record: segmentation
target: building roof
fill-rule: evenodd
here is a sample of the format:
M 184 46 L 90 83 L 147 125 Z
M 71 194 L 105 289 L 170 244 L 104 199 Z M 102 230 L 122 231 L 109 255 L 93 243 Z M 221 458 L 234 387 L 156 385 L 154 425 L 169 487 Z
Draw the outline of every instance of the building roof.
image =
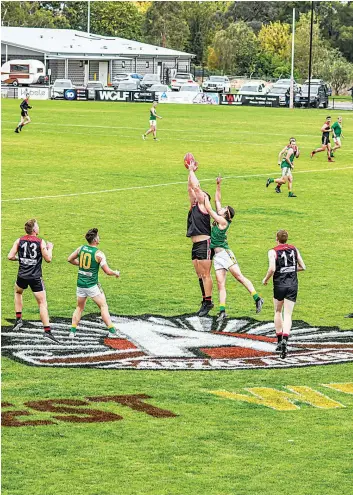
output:
M 158 57 L 193 57 L 193 55 L 188 53 L 130 40 L 122 38 L 108 37 L 80 31 L 65 29 L 57 29 L 14 27 L 9 27 L 1 26 L 1 39 L 2 43 L 40 52 L 48 55 L 68 57 L 83 56 L 87 57 L 92 56 L 106 58 L 145 56 Z

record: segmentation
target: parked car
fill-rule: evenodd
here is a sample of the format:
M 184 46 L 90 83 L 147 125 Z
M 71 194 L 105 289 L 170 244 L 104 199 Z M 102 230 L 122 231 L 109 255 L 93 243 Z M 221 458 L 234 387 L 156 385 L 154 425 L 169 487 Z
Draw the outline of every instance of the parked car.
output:
M 230 82 L 227 76 L 210 76 L 202 85 L 203 91 L 219 92 L 228 93 L 230 92 Z
M 289 104 L 290 92 L 290 85 L 277 85 L 277 82 L 270 90 L 267 94 L 269 96 L 279 96 L 279 105 L 282 106 L 288 106 Z M 294 89 L 294 98 L 298 91 L 295 87 Z
M 88 81 L 86 87 L 86 88 L 88 91 L 88 99 L 95 99 L 95 91 L 98 90 L 103 90 L 105 89 L 103 83 L 100 81 Z
M 241 94 L 256 93 L 260 93 L 265 94 L 266 92 L 266 87 L 264 82 L 246 82 L 240 89 L 238 93 Z
M 332 96 L 332 88 L 327 84 L 326 84 L 324 80 L 318 79 L 311 79 L 310 81 L 310 86 L 318 86 L 322 85 L 324 86 L 328 96 Z M 307 80 L 303 83 L 306 85 L 308 85 L 309 84 L 309 80 Z
M 166 92 L 170 92 L 172 91 L 170 87 L 168 85 L 162 84 L 154 84 L 148 89 L 150 90 L 148 91 L 161 93 Z
M 196 83 L 192 84 L 186 84 L 181 87 L 179 91 L 182 92 L 189 92 L 202 93 L 202 90 L 200 86 Z
M 318 108 L 322 105 L 323 109 L 328 107 L 328 97 L 327 86 L 323 84 L 315 85 L 310 84 L 310 103 L 309 100 L 309 84 L 303 84 L 299 92 L 295 97 L 294 102 L 295 107 L 306 107 L 310 106 L 313 107 Z
M 51 88 L 51 99 L 59 98 L 63 98 L 65 88 L 66 89 L 74 89 L 75 87 L 70 79 L 56 79 L 52 87 Z
M 274 86 L 286 86 L 290 87 L 291 83 L 291 79 L 280 79 L 274 83 Z M 295 89 L 298 88 L 298 85 L 296 81 L 294 79 L 293 82 L 293 86 Z
M 172 78 L 171 83 L 171 88 L 172 90 L 179 91 L 182 85 L 189 84 L 193 82 L 194 82 L 194 78 L 192 74 L 190 73 L 181 73 L 179 72 Z
M 139 87 L 140 85 L 140 77 L 138 74 L 132 73 L 119 73 L 114 76 L 114 77 L 112 81 L 112 86 L 116 89 L 120 82 L 124 81 L 127 82 L 135 82 L 136 86 Z
M 37 84 L 48 84 L 49 82 L 49 76 L 45 75 L 42 75 L 38 77 Z
M 138 82 L 135 80 L 131 80 L 133 81 L 122 81 L 113 89 L 116 89 L 118 91 L 135 91 L 141 88 L 138 87 Z
M 140 87 L 142 90 L 146 90 L 150 88 L 152 85 L 157 84 L 161 84 L 160 78 L 158 74 L 145 74 L 143 78 L 140 83 Z
M 46 71 L 45 66 L 42 61 L 36 60 L 11 60 L 4 63 L 1 68 L 1 82 L 17 86 L 21 85 L 26 86 L 39 83 L 38 82 L 39 77 L 45 76 Z

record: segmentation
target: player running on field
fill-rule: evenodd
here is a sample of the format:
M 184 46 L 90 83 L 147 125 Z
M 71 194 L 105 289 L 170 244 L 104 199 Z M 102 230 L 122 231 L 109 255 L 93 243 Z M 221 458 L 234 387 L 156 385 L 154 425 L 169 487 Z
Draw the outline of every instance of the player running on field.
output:
M 226 277 L 228 272 L 249 291 L 255 302 L 257 314 L 261 311 L 264 301 L 257 293 L 251 281 L 243 276 L 240 269 L 234 254 L 229 247 L 227 237 L 227 233 L 231 224 L 235 213 L 233 208 L 229 206 L 222 207 L 221 202 L 221 184 L 222 178 L 218 176 L 215 197 L 216 213 L 212 208 L 209 198 L 205 195 L 205 205 L 206 209 L 210 215 L 215 221 L 212 227 L 211 234 L 211 248 L 214 254 L 213 261 L 218 286 L 220 307 L 220 311 L 217 320 L 218 323 L 223 321 L 227 317 L 226 310 Z
M 331 127 L 333 135 L 333 138 L 335 145 L 331 152 L 331 157 L 335 156 L 333 154 L 337 149 L 341 148 L 341 137 L 343 138 L 344 137 L 342 133 L 342 117 L 340 116 L 335 123 Z
M 72 324 L 70 332 L 70 338 L 75 338 L 76 330 L 82 316 L 86 303 L 88 297 L 94 301 L 100 309 L 102 318 L 108 329 L 108 335 L 112 337 L 118 336 L 116 329 L 112 323 L 105 295 L 98 281 L 99 266 L 109 276 L 120 277 L 120 272 L 111 270 L 108 265 L 104 253 L 97 248 L 100 241 L 97 228 L 93 228 L 88 231 L 85 236 L 88 244 L 78 247 L 68 258 L 68 262 L 79 267 L 78 273 L 76 294 L 77 296 L 77 306 L 72 318 Z
M 292 190 L 293 182 L 293 178 L 292 171 L 294 168 L 294 158 L 299 158 L 299 150 L 296 144 L 295 138 L 290 138 L 289 144 L 284 148 L 280 151 L 278 158 L 278 164 L 281 168 L 282 176 L 276 179 L 272 178 L 268 178 L 266 184 L 266 188 L 272 183 L 276 183 L 275 193 L 281 193 L 281 185 L 287 182 L 288 186 L 288 197 L 297 197 Z
M 25 99 L 21 102 L 20 106 L 21 112 L 21 120 L 14 132 L 19 133 L 19 131 L 21 131 L 23 127 L 31 122 L 31 120 L 28 114 L 28 109 L 32 109 L 32 108 L 29 104 L 29 94 L 27 94 Z
M 157 118 L 162 119 L 162 117 L 158 115 L 157 116 L 156 108 L 159 102 L 155 101 L 152 106 L 150 110 L 150 118 L 149 122 L 150 126 L 148 130 L 142 136 L 143 140 L 145 140 L 148 135 L 148 134 L 153 133 L 154 139 L 156 141 L 158 141 L 157 136 Z
M 325 123 L 324 124 L 321 129 L 322 135 L 322 146 L 311 152 L 311 159 L 317 153 L 325 151 L 327 152 L 328 161 L 330 162 L 334 162 L 334 161 L 331 156 L 331 155 L 330 132 L 332 131 L 331 126 L 331 118 L 332 117 L 328 116 Z
M 195 174 L 196 164 L 189 164 L 188 191 L 190 202 L 190 208 L 187 220 L 187 232 L 186 236 L 190 238 L 193 244 L 191 256 L 195 271 L 198 277 L 202 296 L 202 302 L 200 310 L 197 312 L 198 316 L 206 316 L 214 306 L 212 298 L 211 255 L 210 241 L 211 233 L 210 217 L 204 204 L 205 198 L 210 196 L 205 191 L 201 190 L 199 183 Z
M 298 250 L 295 246 L 287 244 L 288 234 L 287 230 L 279 230 L 276 235 L 276 239 L 277 245 L 268 252 L 269 267 L 266 275 L 262 282 L 265 286 L 273 275 L 274 307 L 275 313 L 274 318 L 274 322 L 278 344 L 276 350 L 281 352 L 281 357 L 285 358 L 287 354 L 287 345 L 292 323 L 292 314 L 297 297 L 298 287 L 297 271 L 302 271 L 306 269 L 304 262 Z
M 35 219 L 31 219 L 26 222 L 25 227 L 26 234 L 15 241 L 8 255 L 9 261 L 19 261 L 19 267 L 18 274 L 15 286 L 15 292 L 14 297 L 15 303 L 16 321 L 12 330 L 17 330 L 23 326 L 22 316 L 23 304 L 23 292 L 30 286 L 39 307 L 40 317 L 44 327 L 44 336 L 56 342 L 57 342 L 51 331 L 44 283 L 42 277 L 42 262 L 43 258 L 49 264 L 52 260 L 53 244 L 38 237 L 39 231 L 39 225 Z

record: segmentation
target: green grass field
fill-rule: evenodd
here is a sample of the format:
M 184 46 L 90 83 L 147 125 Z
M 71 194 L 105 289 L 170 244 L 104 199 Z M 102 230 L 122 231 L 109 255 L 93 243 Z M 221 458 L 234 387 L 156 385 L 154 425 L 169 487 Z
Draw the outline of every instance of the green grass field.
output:
M 252 300 L 242 286 L 229 279 L 227 311 L 231 317 L 249 316 L 264 322 L 272 321 L 272 286 L 260 286 L 267 269 L 267 250 L 274 246 L 275 231 L 285 227 L 304 258 L 308 270 L 300 275 L 300 290 L 294 318 L 315 326 L 336 326 L 344 330 L 352 329 L 352 321 L 343 317 L 352 311 L 352 254 L 353 112 L 343 112 L 344 146 L 336 154 L 335 163 L 328 163 L 323 152 L 310 159 L 310 151 L 321 144 L 320 129 L 328 110 L 301 110 L 159 105 L 159 142 L 142 141 L 141 135 L 148 125 L 149 105 L 93 102 L 33 101 L 32 123 L 18 135 L 13 132 L 19 118 L 19 101 L 2 100 L 2 321 L 5 326 L 14 317 L 13 288 L 18 266 L 7 261 L 7 254 L 28 218 L 37 217 L 43 238 L 54 242 L 54 260 L 44 270 L 50 315 L 70 318 L 75 307 L 76 268 L 66 262 L 67 256 L 83 242 L 83 234 L 96 225 L 101 235 L 101 248 L 106 254 L 110 266 L 121 270 L 121 280 L 100 276 L 112 314 L 123 315 L 155 314 L 169 316 L 195 312 L 200 303 L 199 286 L 190 261 L 190 242 L 185 236 L 188 199 L 186 190 L 187 172 L 182 164 L 185 152 L 192 151 L 200 163 L 198 178 L 213 197 L 217 173 L 225 177 L 222 188 L 224 202 L 235 207 L 236 217 L 228 237 L 242 270 L 266 300 L 262 313 L 256 316 Z M 178 416 L 160 419 L 111 402 L 92 405 L 99 410 L 122 415 L 125 420 L 99 423 L 70 423 L 60 420 L 51 425 L 3 428 L 3 495 L 202 495 L 264 494 L 327 495 L 351 493 L 352 468 L 348 458 L 352 449 L 352 394 L 326 389 L 321 384 L 352 382 L 352 364 L 287 369 L 198 372 L 125 371 L 71 368 L 34 368 L 3 358 L 3 400 L 29 415 L 28 420 L 51 420 L 54 413 L 31 411 L 24 402 L 54 399 L 84 400 L 88 396 L 144 394 L 152 397 L 145 401 Z M 285 386 L 308 386 L 347 407 L 324 409 L 301 404 L 298 410 L 280 411 L 263 406 L 216 397 L 211 391 L 222 390 L 246 394 L 245 388 L 270 387 L 284 391 Z M 294 199 L 265 188 L 266 177 L 278 175 L 277 154 L 291 136 L 295 136 L 302 152 L 294 171 Z M 32 294 L 27 291 L 24 298 L 24 320 L 38 320 L 39 316 Z M 88 301 L 86 313 L 97 313 L 95 306 Z

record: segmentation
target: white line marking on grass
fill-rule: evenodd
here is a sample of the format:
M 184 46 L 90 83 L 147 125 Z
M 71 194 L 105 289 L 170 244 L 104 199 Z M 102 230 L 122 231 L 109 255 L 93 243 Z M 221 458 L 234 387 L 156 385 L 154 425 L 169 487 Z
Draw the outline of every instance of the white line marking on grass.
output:
M 42 199 L 52 199 L 68 197 L 74 197 L 84 195 L 94 195 L 106 193 L 130 191 L 131 190 L 138 190 L 176 185 L 183 185 L 187 184 L 187 181 L 180 181 L 178 182 L 164 183 L 140 186 L 134 186 L 123 188 L 119 188 L 94 191 L 85 191 L 81 192 L 56 195 L 50 195 L 33 197 L 17 198 L 7 199 L 1 201 L 3 202 L 28 201 Z M 310 170 L 296 171 L 295 174 L 306 173 L 318 173 L 332 171 L 339 171 L 353 169 L 353 165 L 352 167 L 347 167 L 326 169 Z M 272 171 L 267 173 L 235 176 L 224 176 L 223 179 L 240 179 L 244 178 L 267 177 L 275 173 Z M 201 179 L 200 182 L 205 182 L 214 181 L 215 178 Z
M 121 126 L 100 125 L 78 124 L 68 124 L 36 122 L 31 122 L 31 125 L 40 125 L 54 127 L 79 127 L 95 129 L 119 129 L 136 130 L 142 133 L 146 126 L 135 127 Z M 233 131 L 232 129 L 225 131 L 214 129 L 211 134 L 225 134 L 230 133 L 235 134 L 249 134 L 254 135 L 254 130 L 248 131 L 243 130 L 239 130 Z M 199 133 L 200 129 L 193 131 L 189 129 L 180 129 L 158 128 L 158 132 L 186 133 L 190 133 L 195 132 Z M 255 131 L 256 135 L 273 136 L 282 136 L 288 134 L 285 132 L 281 133 L 267 132 L 259 132 Z M 295 137 L 313 137 L 320 138 L 320 132 L 314 134 L 299 134 L 295 133 Z M 13 123 L 13 121 L 4 120 L 1 122 Z

